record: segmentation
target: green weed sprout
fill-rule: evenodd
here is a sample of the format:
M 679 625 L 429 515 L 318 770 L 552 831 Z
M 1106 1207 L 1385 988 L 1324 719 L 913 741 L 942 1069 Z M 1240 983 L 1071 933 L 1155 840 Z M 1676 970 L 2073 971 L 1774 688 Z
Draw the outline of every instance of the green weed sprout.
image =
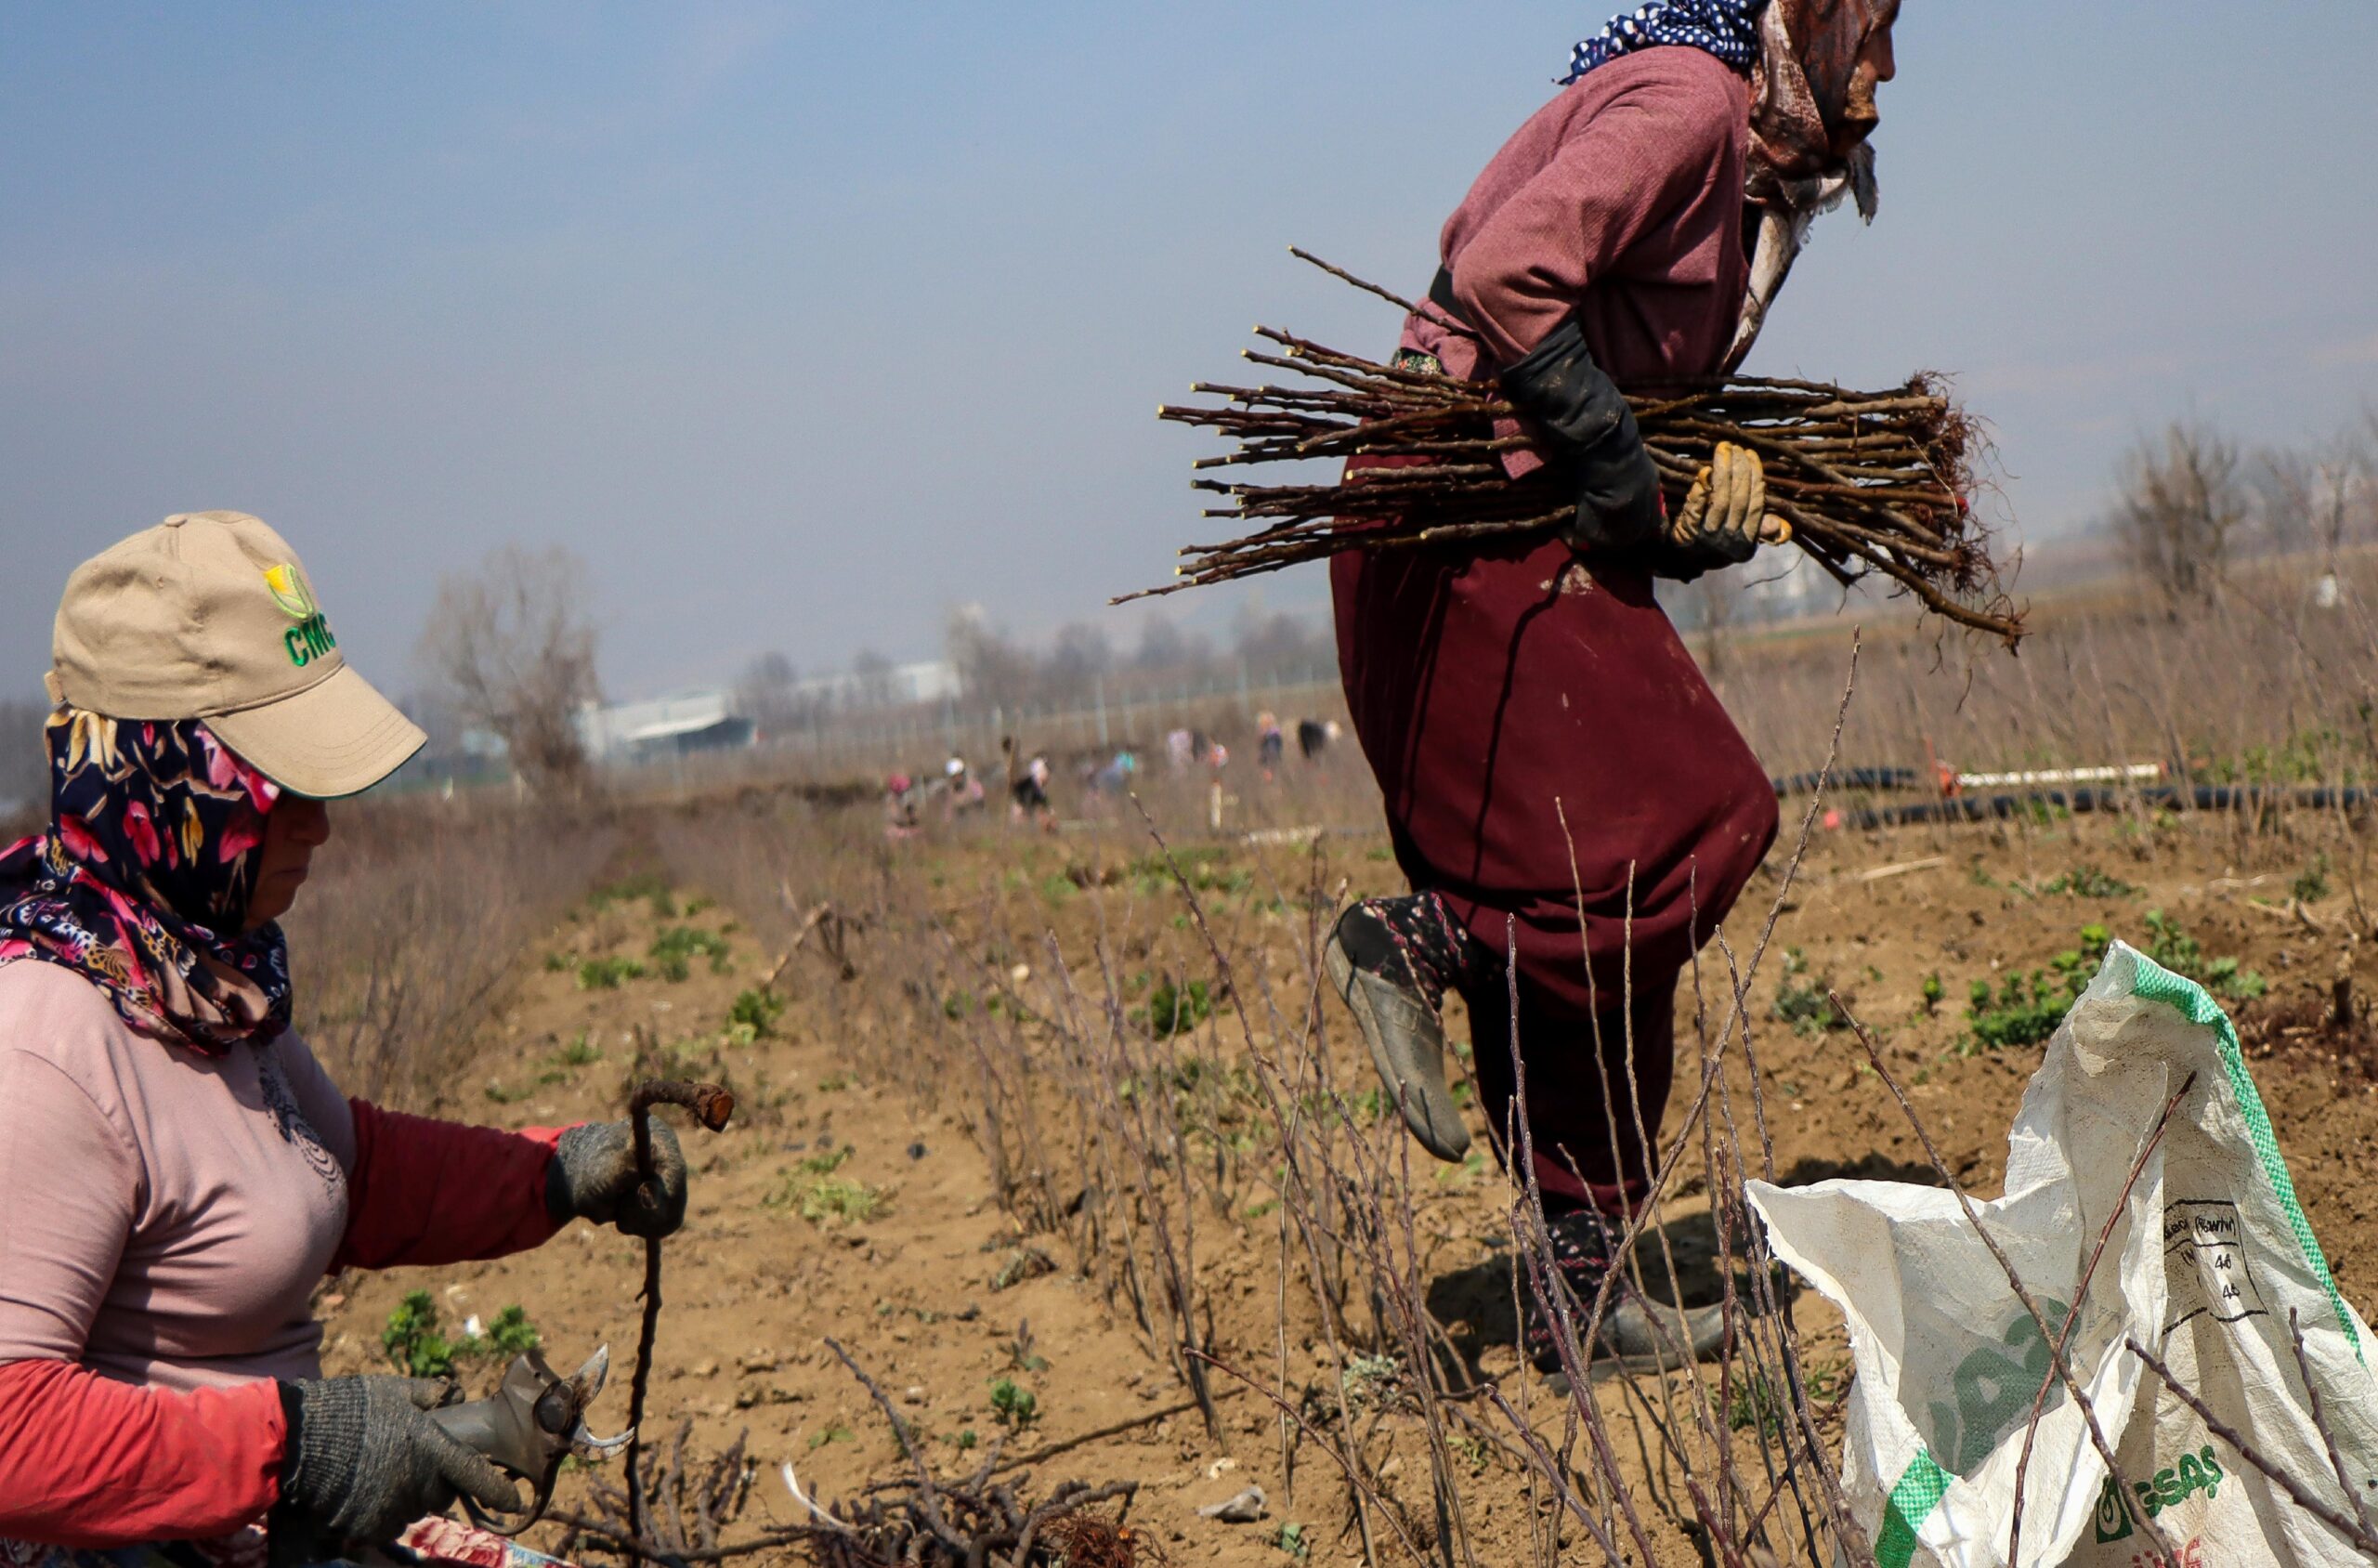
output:
M 385 1321 L 381 1337 L 382 1348 L 391 1365 L 402 1376 L 432 1379 L 452 1376 L 458 1360 L 500 1357 L 507 1359 L 540 1348 L 542 1339 L 519 1304 L 504 1307 L 482 1334 L 465 1334 L 450 1341 L 441 1331 L 439 1314 L 434 1298 L 423 1289 L 407 1294 Z
M 1010 1378 L 1002 1377 L 993 1381 L 990 1387 L 989 1405 L 995 1418 L 1011 1431 L 1020 1432 L 1039 1419 L 1037 1398 L 1033 1392 Z
M 730 946 L 721 935 L 679 924 L 663 930 L 652 942 L 648 953 L 664 979 L 680 983 L 688 977 L 693 958 L 708 956 L 712 973 L 724 974 L 729 969 Z
M 737 996 L 728 1012 L 729 1027 L 748 1028 L 754 1039 L 764 1038 L 773 1033 L 777 1022 L 786 1009 L 786 1001 L 771 990 L 760 987 L 744 989 Z
M 1180 987 L 1168 976 L 1151 991 L 1147 1011 L 1150 1031 L 1159 1039 L 1189 1032 L 1213 1015 L 1213 1000 L 1208 982 L 1196 979 Z
M 579 965 L 577 980 L 578 987 L 582 990 L 600 990 L 618 989 L 625 980 L 640 978 L 647 973 L 641 961 L 624 956 L 589 959 Z
M 399 1376 L 425 1379 L 450 1377 L 453 1367 L 454 1349 L 438 1331 L 438 1313 L 433 1297 L 424 1289 L 408 1293 L 389 1315 L 380 1337 L 384 1352 Z

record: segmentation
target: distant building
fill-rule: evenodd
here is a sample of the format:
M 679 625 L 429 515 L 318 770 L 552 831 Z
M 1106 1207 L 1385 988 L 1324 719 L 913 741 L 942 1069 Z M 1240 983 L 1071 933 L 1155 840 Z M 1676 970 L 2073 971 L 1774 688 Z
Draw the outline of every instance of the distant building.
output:
M 816 676 L 799 682 L 794 688 L 795 698 L 829 710 L 855 711 L 901 707 L 955 699 L 961 692 L 956 667 L 947 660 L 931 660 Z
M 581 709 L 574 721 L 582 746 L 594 761 L 609 764 L 637 764 L 699 752 L 741 749 L 753 744 L 754 721 L 733 712 L 730 696 L 722 690 L 700 690 L 649 700 Z

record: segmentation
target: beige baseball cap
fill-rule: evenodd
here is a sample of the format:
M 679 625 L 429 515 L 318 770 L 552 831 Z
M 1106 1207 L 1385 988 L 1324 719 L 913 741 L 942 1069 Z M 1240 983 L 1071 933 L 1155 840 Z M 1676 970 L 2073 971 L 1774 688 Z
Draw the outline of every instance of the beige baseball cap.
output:
M 53 699 L 117 719 L 202 719 L 241 759 L 299 796 L 333 798 L 358 793 L 385 778 L 425 744 L 425 735 L 346 663 L 300 561 L 278 533 L 252 515 L 217 511 L 173 516 L 85 563 L 71 575 L 56 619 L 49 687 Z

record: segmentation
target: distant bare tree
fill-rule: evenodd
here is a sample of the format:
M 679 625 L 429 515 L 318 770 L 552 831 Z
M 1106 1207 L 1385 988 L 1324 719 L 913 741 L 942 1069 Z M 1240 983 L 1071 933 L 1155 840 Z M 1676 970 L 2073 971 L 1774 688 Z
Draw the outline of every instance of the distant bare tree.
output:
M 2369 531 L 2378 508 L 2378 483 L 2373 483 L 2373 459 L 2370 441 L 2359 428 L 2347 430 L 2312 449 L 2282 449 L 2264 453 L 2254 477 L 2265 537 L 2270 547 L 2280 552 L 2318 554 L 2321 569 L 2333 569 L 2340 552 L 2349 541 Z
M 1202 636 L 1185 633 L 1169 618 L 1158 615 L 1150 617 L 1143 625 L 1140 644 L 1131 662 L 1143 671 L 1176 670 L 1206 663 L 1212 654 L 1209 642 Z
M 1013 705 L 1023 700 L 1033 688 L 1037 673 L 1032 656 L 992 625 L 981 606 L 967 605 L 951 609 L 947 623 L 947 655 L 957 675 L 963 697 L 973 704 Z
M 881 708 L 894 704 L 900 697 L 896 667 L 890 658 L 872 648 L 861 650 L 853 660 L 850 706 L 865 709 Z
M 2318 550 L 2314 496 L 2319 487 L 2317 464 L 2309 453 L 2294 448 L 2273 448 L 2257 454 L 2248 480 L 2255 506 L 2255 530 L 2262 547 L 2278 555 L 2295 555 Z
M 764 734 L 774 734 L 798 727 L 807 720 L 811 705 L 801 700 L 796 669 L 789 658 L 779 651 L 768 651 L 754 657 L 746 666 L 735 684 L 734 697 L 738 712 L 755 722 Z
M 533 553 L 508 545 L 490 554 L 475 571 L 445 576 L 419 645 L 419 657 L 467 723 L 493 733 L 504 742 L 516 769 L 530 787 L 542 791 L 577 786 L 587 761 L 573 719 L 580 707 L 599 698 L 594 668 L 595 634 L 584 612 L 591 595 L 584 564 L 576 555 L 558 547 Z
M 2140 441 L 2125 460 L 2122 477 L 2123 495 L 2113 514 L 2117 530 L 2135 568 L 2164 595 L 2171 607 L 2210 601 L 2218 595 L 2241 528 L 2252 515 L 2237 445 L 2201 423 L 2174 423 L 2160 439 Z
M 1327 641 L 1309 619 L 1284 612 L 1265 613 L 1251 604 L 1242 608 L 1234 624 L 1234 646 L 1238 658 L 1248 667 L 1267 672 L 1325 662 L 1331 652 Z
M 1104 629 L 1088 622 L 1073 622 L 1059 629 L 1042 672 L 1043 698 L 1055 700 L 1077 699 L 1089 696 L 1098 679 L 1113 669 L 1114 654 Z
M 451 756 L 461 751 L 463 735 L 469 724 L 456 708 L 453 694 L 442 682 L 420 685 L 403 694 L 396 705 L 427 736 L 426 750 L 432 756 Z
M 50 796 L 50 775 L 44 726 L 49 711 L 46 705 L 33 700 L 0 699 L 0 818 L 14 813 L 36 815 L 47 812 Z

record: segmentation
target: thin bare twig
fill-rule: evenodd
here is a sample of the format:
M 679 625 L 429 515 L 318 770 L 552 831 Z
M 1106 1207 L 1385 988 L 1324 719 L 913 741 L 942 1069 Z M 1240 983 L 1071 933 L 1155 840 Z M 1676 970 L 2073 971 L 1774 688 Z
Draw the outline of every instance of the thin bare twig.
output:
M 2195 1392 L 2184 1386 L 2164 1362 L 2133 1338 L 2125 1338 L 2128 1349 L 2154 1372 L 2174 1395 L 2196 1413 L 2214 1435 L 2228 1445 L 2246 1462 L 2282 1489 L 2301 1508 L 2332 1528 L 2364 1553 L 2378 1560 L 2378 1534 L 2313 1496 L 2292 1476 L 2266 1458 L 2237 1431 L 2220 1418 Z
M 2077 1332 L 2095 1274 L 2138 1180 L 2162 1140 L 2175 1114 L 2195 1085 L 2197 1075 L 2192 1070 L 2167 1102 L 2133 1164 L 2105 1222 L 2074 1291 L 2071 1304 L 2054 1350 L 2062 1358 Z M 2023 1505 L 2028 1470 L 2047 1397 L 2057 1379 L 2053 1371 L 2043 1379 L 2032 1405 L 2016 1472 L 2007 1562 L 2019 1565 Z
M 834 911 L 830 901 L 821 901 L 812 908 L 801 926 L 761 984 L 761 990 L 772 990 L 812 934 Z
M 2355 1485 L 2338 1449 L 2333 1430 L 2326 1416 L 2316 1379 L 2307 1355 L 2297 1308 L 2289 1307 L 2290 1346 L 2306 1392 L 2310 1418 L 2321 1438 L 2332 1470 L 2345 1495 L 2353 1505 L 2357 1520 L 2366 1534 L 2378 1537 L 2378 1523 L 2374 1523 L 2360 1489 Z
M 661 1305 L 661 1238 L 656 1235 L 645 1238 L 638 1353 L 631 1388 L 628 1443 L 624 1462 L 631 1536 L 640 1539 L 648 1535 L 647 1502 L 639 1469 L 646 1403 Z M 718 1085 L 647 1080 L 632 1096 L 629 1108 L 636 1166 L 643 1183 L 657 1180 L 650 1132 L 650 1113 L 655 1104 L 674 1104 L 692 1111 L 702 1125 L 713 1131 L 723 1130 L 733 1115 L 735 1097 Z

